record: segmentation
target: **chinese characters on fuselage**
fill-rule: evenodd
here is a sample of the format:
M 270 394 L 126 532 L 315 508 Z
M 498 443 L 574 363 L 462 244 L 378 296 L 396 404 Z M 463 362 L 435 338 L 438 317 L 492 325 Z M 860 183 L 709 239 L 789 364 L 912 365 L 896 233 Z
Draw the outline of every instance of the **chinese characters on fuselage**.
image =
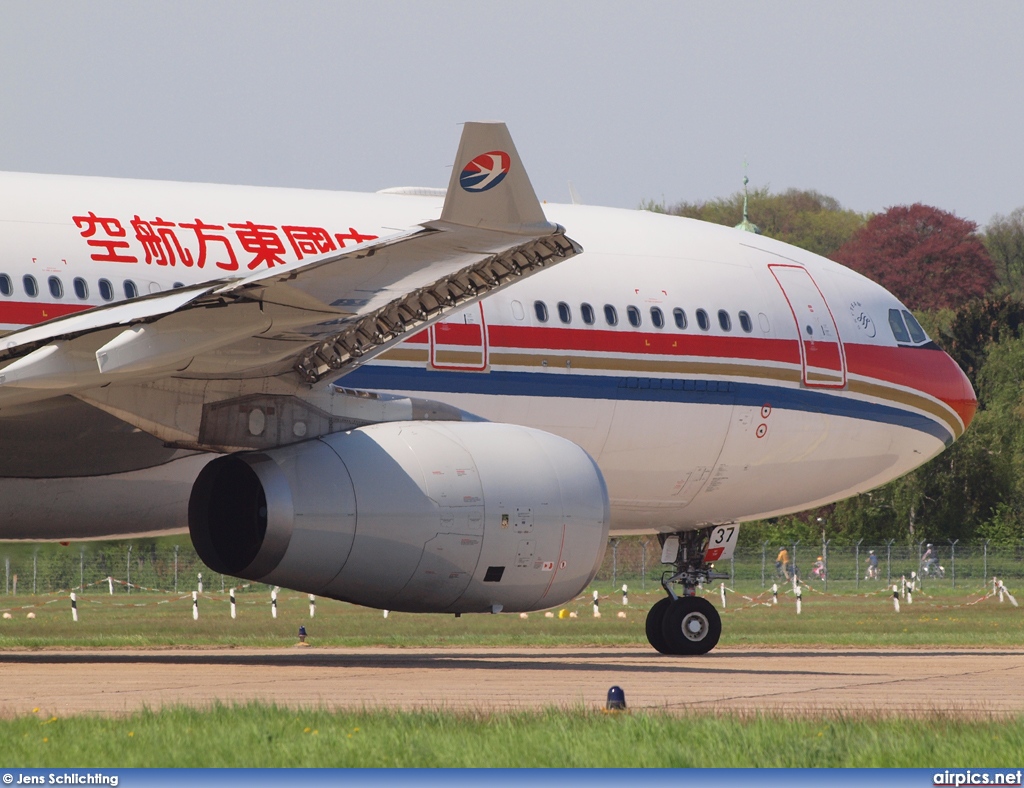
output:
M 73 221 L 92 251 L 90 258 L 95 262 L 137 263 L 141 260 L 132 242 L 140 244 L 145 264 L 204 268 L 210 265 L 227 271 L 254 270 L 265 264 L 268 268 L 287 263 L 289 253 L 296 260 L 342 250 L 349 245 L 377 239 L 376 235 L 361 233 L 351 226 L 347 232 L 331 233 L 323 227 L 292 225 L 281 226 L 258 224 L 251 221 L 224 225 L 207 223 L 200 219 L 177 223 L 158 217 L 143 219 L 137 213 L 128 223 L 128 229 L 118 218 L 98 215 L 91 210 L 87 214 L 74 216 Z

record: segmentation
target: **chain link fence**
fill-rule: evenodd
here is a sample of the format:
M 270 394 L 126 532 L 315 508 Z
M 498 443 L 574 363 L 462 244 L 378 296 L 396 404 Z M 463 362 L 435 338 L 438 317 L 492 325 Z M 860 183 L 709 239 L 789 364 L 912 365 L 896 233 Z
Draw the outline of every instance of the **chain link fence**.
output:
M 213 591 L 246 585 L 246 590 L 266 590 L 270 587 L 262 584 L 250 585 L 245 581 L 212 572 L 202 562 L 186 537 L 179 545 L 148 540 L 118 543 L 87 543 L 65 546 L 49 543 L 33 545 L 19 544 L 0 544 L 5 595 L 48 594 L 64 591 L 107 593 L 135 593 L 141 591 L 184 592 L 196 589 L 201 575 L 206 590 Z
M 934 544 L 934 561 L 925 561 L 927 542 L 911 545 L 894 543 L 814 544 L 764 542 L 760 547 L 738 547 L 732 560 L 719 562 L 715 570 L 729 574 L 731 588 L 763 589 L 790 581 L 794 570 L 802 582 L 828 590 L 853 593 L 892 584 L 916 574 L 920 587 L 932 586 L 966 590 L 982 587 L 996 576 L 1010 584 L 1024 578 L 1024 543 L 1012 546 L 980 544 Z M 661 564 L 661 546 L 656 536 L 612 538 L 595 582 L 616 589 L 624 583 L 637 592 L 657 590 L 662 578 L 672 567 Z M 783 547 L 789 554 L 788 574 L 776 562 Z M 877 559 L 877 571 L 870 571 L 872 553 Z
M 986 585 L 995 576 L 1014 586 L 1024 577 L 1024 544 L 1009 547 L 984 544 L 935 544 L 936 562 L 922 567 L 927 544 L 814 544 L 765 542 L 759 547 L 739 547 L 732 560 L 720 562 L 716 569 L 730 575 L 729 586 L 739 589 L 758 590 L 789 581 L 776 562 L 781 547 L 789 551 L 790 573 L 795 571 L 803 582 L 838 592 L 871 591 L 917 574 L 920 585 L 968 590 Z M 52 543 L 34 544 L 0 543 L 5 595 L 48 594 L 64 591 L 109 593 L 111 577 L 115 593 L 136 593 L 142 589 L 177 593 L 196 590 L 200 574 L 208 592 L 235 587 L 248 592 L 267 592 L 271 586 L 255 584 L 210 571 L 198 557 L 186 537 L 178 544 L 163 539 L 113 543 L 86 543 L 64 546 Z M 661 547 L 655 536 L 612 538 L 594 584 L 615 591 L 624 583 L 637 592 L 657 590 L 663 576 L 672 567 L 660 564 Z M 869 571 L 871 550 L 878 559 L 876 577 Z M 814 571 L 820 555 L 821 568 Z

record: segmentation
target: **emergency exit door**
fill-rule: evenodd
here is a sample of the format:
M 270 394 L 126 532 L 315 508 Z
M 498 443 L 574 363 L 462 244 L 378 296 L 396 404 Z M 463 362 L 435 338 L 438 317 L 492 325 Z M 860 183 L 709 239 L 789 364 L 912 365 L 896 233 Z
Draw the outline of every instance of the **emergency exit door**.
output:
M 437 369 L 465 371 L 482 371 L 487 368 L 488 357 L 487 333 L 482 304 L 478 302 L 445 320 L 437 323 L 429 328 L 429 337 L 430 365 Z

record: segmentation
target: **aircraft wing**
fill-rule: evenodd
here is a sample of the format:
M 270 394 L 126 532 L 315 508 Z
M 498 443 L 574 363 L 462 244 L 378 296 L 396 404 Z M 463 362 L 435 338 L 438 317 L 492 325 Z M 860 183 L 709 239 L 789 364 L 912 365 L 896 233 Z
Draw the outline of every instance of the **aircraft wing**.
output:
M 113 385 L 115 389 L 165 379 L 205 381 L 285 379 L 308 387 L 329 376 L 331 380 L 450 311 L 581 251 L 559 226 L 547 222 L 506 127 L 501 123 L 466 123 L 441 217 L 410 230 L 282 270 L 265 271 L 242 279 L 212 281 L 48 321 L 0 338 L 0 408 Z

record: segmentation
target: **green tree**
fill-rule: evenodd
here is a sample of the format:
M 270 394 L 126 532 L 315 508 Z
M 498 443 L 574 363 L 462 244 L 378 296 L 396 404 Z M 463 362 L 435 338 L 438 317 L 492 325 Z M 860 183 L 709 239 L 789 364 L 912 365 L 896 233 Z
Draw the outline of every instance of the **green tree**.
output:
M 1019 294 L 1024 293 L 1024 207 L 1019 207 L 1007 216 L 996 214 L 985 229 L 983 241 L 994 264 L 1000 289 L 1006 292 Z
M 766 186 L 749 192 L 748 213 L 750 218 L 766 236 L 792 244 L 824 256 L 829 256 L 845 244 L 866 221 L 865 216 L 843 208 L 837 200 L 813 190 L 790 189 L 779 194 L 772 194 Z M 683 202 L 662 210 L 667 213 L 730 226 L 739 225 L 743 214 L 743 192 L 738 192 L 728 197 L 698 202 Z

